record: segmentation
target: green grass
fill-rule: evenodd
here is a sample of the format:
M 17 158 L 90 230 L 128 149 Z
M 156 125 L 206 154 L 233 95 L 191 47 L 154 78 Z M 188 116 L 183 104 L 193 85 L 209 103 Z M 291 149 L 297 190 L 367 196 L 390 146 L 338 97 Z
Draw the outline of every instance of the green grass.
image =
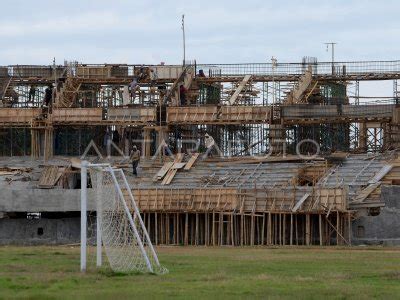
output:
M 10 247 L 0 247 L 0 299 L 19 298 L 44 299 L 60 298 L 67 299 L 93 298 L 98 299 L 110 298 L 114 299 L 175 298 L 193 299 L 198 298 L 218 299 L 225 298 L 286 298 L 309 299 L 331 298 L 336 299 L 384 298 L 391 299 L 400 297 L 400 249 L 378 248 L 247 248 L 161 247 L 157 249 L 161 261 L 171 273 L 161 276 L 146 274 L 114 274 L 107 267 L 97 270 L 91 265 L 87 273 L 82 275 L 79 271 L 79 247 Z M 89 262 L 93 265 L 95 259 L 92 253 Z

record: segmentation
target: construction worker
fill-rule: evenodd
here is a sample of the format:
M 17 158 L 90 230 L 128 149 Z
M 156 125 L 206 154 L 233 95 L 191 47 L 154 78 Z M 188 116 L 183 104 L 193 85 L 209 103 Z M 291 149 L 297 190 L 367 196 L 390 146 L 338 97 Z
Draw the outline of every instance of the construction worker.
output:
M 181 106 L 184 106 L 186 103 L 186 91 L 187 91 L 183 84 L 181 84 L 179 89 L 179 93 L 180 101 Z
M 120 135 L 117 129 L 115 129 L 112 133 L 112 142 L 115 144 L 113 145 L 119 148 L 120 146 Z M 116 149 L 112 152 L 116 152 L 114 153 L 118 154 L 118 151 Z
M 199 70 L 198 77 L 206 77 L 203 70 L 201 70 L 203 69 Z
M 33 85 L 30 87 L 29 94 L 29 100 L 27 101 L 32 102 L 30 101 L 34 102 L 35 95 L 36 93 L 36 89 L 35 85 Z
M 206 149 L 206 151 L 204 155 L 203 154 L 203 158 L 207 158 L 208 156 L 212 157 L 213 155 L 213 147 L 215 146 L 215 142 L 212 136 L 210 136 L 207 132 L 204 137 L 204 141 Z
M 110 128 L 107 128 L 105 134 L 103 138 L 103 147 L 104 145 L 106 155 L 109 156 L 111 155 L 111 145 L 112 135 L 109 129 Z
M 130 90 L 132 98 L 132 102 L 134 102 L 136 95 L 136 91 L 138 86 L 138 82 L 136 77 L 135 76 L 130 84 Z
M 140 152 L 135 145 L 134 145 L 131 152 L 130 156 L 130 160 L 132 164 L 132 173 L 137 176 L 137 169 L 140 159 Z
M 51 102 L 52 98 L 52 88 L 53 87 L 49 86 L 45 89 L 44 101 L 43 99 L 43 105 L 48 107 Z
M 112 133 L 112 141 L 113 141 L 115 145 L 119 146 L 120 139 L 120 135 L 117 129 L 115 129 Z
M 11 91 L 12 102 L 11 106 L 19 104 L 18 103 L 19 99 L 19 95 L 13 88 Z

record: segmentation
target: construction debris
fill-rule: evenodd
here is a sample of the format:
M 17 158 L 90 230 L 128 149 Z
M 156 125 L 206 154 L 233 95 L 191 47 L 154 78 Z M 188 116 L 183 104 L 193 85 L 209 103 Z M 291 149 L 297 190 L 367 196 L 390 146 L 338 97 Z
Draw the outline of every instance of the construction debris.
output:
M 0 176 L 11 175 L 20 175 L 24 173 L 28 173 L 32 171 L 32 168 L 18 167 L 0 167 Z
M 41 188 L 53 188 L 61 177 L 62 176 L 65 169 L 64 167 L 52 166 L 46 166 L 43 171 L 39 180 L 38 187 Z

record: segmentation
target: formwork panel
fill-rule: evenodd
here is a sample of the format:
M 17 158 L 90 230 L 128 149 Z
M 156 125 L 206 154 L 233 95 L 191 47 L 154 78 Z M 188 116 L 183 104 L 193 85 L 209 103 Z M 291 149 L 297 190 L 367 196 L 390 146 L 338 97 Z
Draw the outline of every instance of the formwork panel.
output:
M 83 122 L 81 123 L 91 122 L 102 121 L 102 108 L 54 108 L 51 115 L 51 120 L 54 122 Z
M 130 122 L 128 121 L 149 122 L 154 122 L 156 119 L 156 108 L 152 107 L 139 107 L 137 108 L 108 108 L 107 113 L 107 119 L 114 121 L 123 121 Z
M 191 123 L 212 122 L 217 120 L 218 107 L 214 106 L 205 106 L 201 107 L 167 107 L 167 122 L 174 122 Z
M 33 119 L 37 117 L 40 113 L 41 109 L 39 108 L 0 108 L 0 123 L 8 123 L 12 124 L 25 123 L 31 123 Z
M 231 211 L 238 208 L 238 191 L 234 188 L 200 188 L 196 189 L 186 188 L 163 188 L 161 189 L 142 188 L 138 189 L 133 189 L 133 195 L 141 211 L 209 211 L 213 210 L 222 211 Z

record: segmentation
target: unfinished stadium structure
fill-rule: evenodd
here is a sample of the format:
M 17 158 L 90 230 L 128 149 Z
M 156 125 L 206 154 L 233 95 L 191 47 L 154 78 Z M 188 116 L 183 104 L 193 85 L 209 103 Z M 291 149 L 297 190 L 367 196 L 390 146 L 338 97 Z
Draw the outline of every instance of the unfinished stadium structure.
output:
M 400 146 L 400 89 L 397 82 L 400 77 L 400 61 L 319 62 L 309 57 L 299 63 L 199 64 L 193 61 L 180 65 L 85 64 L 67 61 L 62 65 L 16 65 L 0 67 L 0 244 L 51 244 L 80 242 L 80 160 L 109 162 L 118 167 L 125 168 L 135 199 L 154 245 L 346 245 L 363 243 L 378 244 L 399 244 L 400 188 L 400 162 L 397 151 Z M 359 96 L 359 84 L 364 81 L 393 81 L 393 96 L 381 98 Z M 134 144 L 142 152 L 137 176 L 132 175 L 129 154 Z M 89 222 L 95 222 L 96 206 L 92 196 L 88 198 Z

